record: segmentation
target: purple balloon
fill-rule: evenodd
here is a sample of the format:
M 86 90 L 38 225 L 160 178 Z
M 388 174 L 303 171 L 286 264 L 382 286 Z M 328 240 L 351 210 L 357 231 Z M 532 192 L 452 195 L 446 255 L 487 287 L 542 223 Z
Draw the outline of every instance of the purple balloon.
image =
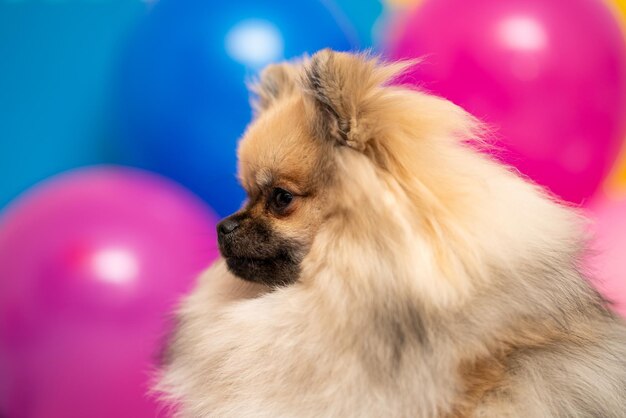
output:
M 96 417 L 156 417 L 160 409 L 147 392 L 159 345 L 167 331 L 167 318 L 181 294 L 189 290 L 199 272 L 217 257 L 214 214 L 204 204 L 178 185 L 149 173 L 123 168 L 101 167 L 75 171 L 52 179 L 28 192 L 0 215 L 0 415 L 15 418 Z
M 403 80 L 439 94 L 460 105 L 495 128 L 505 150 L 503 158 L 540 184 L 546 186 L 564 199 L 579 203 L 593 193 L 612 165 L 625 132 L 626 100 L 626 48 L 619 24 L 602 0 L 426 0 L 395 25 L 400 30 L 392 35 L 389 53 L 392 58 L 425 57 L 425 61 Z

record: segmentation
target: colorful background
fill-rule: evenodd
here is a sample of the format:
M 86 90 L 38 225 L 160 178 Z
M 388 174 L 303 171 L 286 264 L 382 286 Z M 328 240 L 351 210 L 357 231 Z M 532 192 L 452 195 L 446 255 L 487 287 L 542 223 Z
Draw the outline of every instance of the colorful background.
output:
M 587 267 L 596 286 L 626 315 L 626 0 L 241 0 L 226 2 L 201 0 L 0 0 L 0 418 L 170 416 L 147 392 L 176 300 L 190 289 L 197 274 L 216 257 L 215 221 L 239 208 L 244 195 L 235 180 L 235 146 L 251 116 L 245 85 L 264 65 L 324 48 L 355 51 L 368 48 L 390 59 L 424 57 L 423 63 L 401 80 L 459 103 L 492 127 L 500 159 L 588 214 L 594 239 Z

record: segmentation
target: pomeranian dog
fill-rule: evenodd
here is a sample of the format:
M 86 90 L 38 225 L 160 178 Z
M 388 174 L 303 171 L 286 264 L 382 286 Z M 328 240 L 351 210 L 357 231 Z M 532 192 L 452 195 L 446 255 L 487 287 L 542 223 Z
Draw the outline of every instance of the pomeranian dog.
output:
M 499 417 L 626 418 L 626 327 L 586 281 L 579 265 L 584 249 L 584 223 L 575 212 L 480 151 L 482 128 L 472 116 L 446 100 L 391 83 L 410 63 L 384 63 L 373 57 L 323 50 L 305 61 L 268 66 L 256 85 L 255 117 L 238 146 L 239 176 L 249 198 L 242 209 L 217 225 L 222 257 L 204 275 L 179 310 L 177 327 L 169 345 L 157 389 L 177 405 L 175 414 L 185 417 Z

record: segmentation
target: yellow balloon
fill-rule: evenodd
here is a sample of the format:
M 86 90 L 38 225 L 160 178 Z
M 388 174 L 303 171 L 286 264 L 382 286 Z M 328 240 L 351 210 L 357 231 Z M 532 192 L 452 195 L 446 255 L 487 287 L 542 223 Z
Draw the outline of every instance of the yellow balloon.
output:
M 626 36 L 626 0 L 609 0 L 605 3 L 613 10 L 613 12 L 619 16 L 617 16 L 623 32 L 624 32 Z
M 622 151 L 622 156 L 619 163 L 617 167 L 615 178 L 616 186 L 621 189 L 626 190 L 626 151 L 625 149 L 623 153 Z
M 389 6 L 393 8 L 402 8 L 411 7 L 421 2 L 423 0 L 384 0 L 384 3 Z
M 616 164 L 607 179 L 604 185 L 605 192 L 613 196 L 626 196 L 626 141 L 625 139 L 620 156 L 618 159 Z M 626 36 L 626 0 L 610 0 L 609 4 L 615 6 L 616 11 L 619 15 L 619 19 Z
M 611 197 L 620 198 L 626 196 L 626 143 L 617 162 L 617 163 L 607 178 L 603 188 L 605 193 Z

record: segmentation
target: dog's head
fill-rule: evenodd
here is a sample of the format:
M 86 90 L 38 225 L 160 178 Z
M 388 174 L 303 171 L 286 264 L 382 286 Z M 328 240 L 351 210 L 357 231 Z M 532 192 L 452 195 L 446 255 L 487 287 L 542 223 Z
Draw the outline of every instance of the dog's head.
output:
M 249 127 L 240 144 L 238 151 L 240 182 L 246 191 L 248 198 L 243 208 L 225 219 L 218 225 L 218 236 L 220 248 L 230 270 L 241 278 L 270 285 L 283 285 L 291 283 L 298 278 L 302 259 L 308 251 L 320 224 L 324 221 L 332 162 L 331 158 L 332 148 L 331 144 L 316 137 L 311 129 L 309 105 L 305 100 L 302 82 L 302 65 L 287 63 L 268 67 L 262 74 L 258 84 L 253 87 L 258 96 L 255 105 L 256 117 Z
M 385 112 L 385 84 L 408 64 L 382 65 L 374 58 L 324 50 L 301 62 L 272 65 L 264 70 L 257 84 L 253 86 L 257 99 L 254 104 L 256 116 L 241 141 L 238 152 L 240 181 L 249 198 L 241 210 L 223 220 L 218 226 L 219 246 L 231 271 L 241 278 L 271 285 L 289 284 L 298 279 L 301 261 L 308 252 L 319 229 L 337 208 L 337 202 L 346 198 L 339 189 L 337 156 L 345 150 L 368 156 L 371 162 L 380 166 L 390 162 L 374 138 L 382 135 L 387 121 L 377 119 L 378 114 Z M 357 173 L 344 173 L 353 177 Z
M 257 95 L 255 106 L 256 115 L 239 145 L 239 178 L 249 198 L 241 210 L 222 221 L 218 227 L 220 249 L 231 271 L 243 279 L 271 285 L 285 285 L 298 280 L 307 253 L 311 255 L 320 234 L 324 233 L 322 257 L 347 260 L 345 276 L 354 277 L 393 270 L 395 278 L 415 274 L 417 264 L 419 273 L 428 279 L 411 281 L 433 299 L 452 300 L 473 286 L 468 278 L 482 276 L 486 264 L 511 265 L 513 256 L 521 258 L 530 247 L 530 236 L 540 234 L 565 239 L 561 232 L 553 231 L 563 214 L 545 199 L 537 199 L 537 190 L 468 145 L 466 140 L 480 138 L 481 125 L 463 110 L 444 99 L 389 83 L 413 63 L 381 63 L 377 58 L 324 50 L 303 61 L 270 66 L 262 74 L 254 89 Z

